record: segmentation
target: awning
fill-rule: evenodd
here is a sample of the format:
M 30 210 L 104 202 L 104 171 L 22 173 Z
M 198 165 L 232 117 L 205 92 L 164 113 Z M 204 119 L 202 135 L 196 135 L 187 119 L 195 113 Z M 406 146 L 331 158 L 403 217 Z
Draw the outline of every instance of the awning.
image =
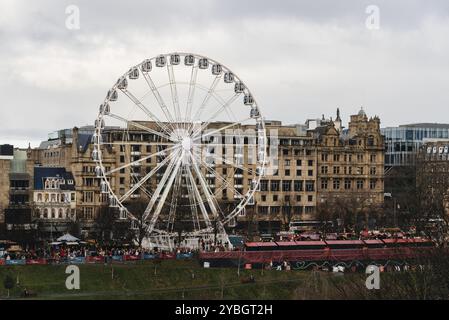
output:
M 73 236 L 68 233 L 58 238 L 57 241 L 68 242 L 76 242 L 80 240 L 80 239 L 77 238 Z

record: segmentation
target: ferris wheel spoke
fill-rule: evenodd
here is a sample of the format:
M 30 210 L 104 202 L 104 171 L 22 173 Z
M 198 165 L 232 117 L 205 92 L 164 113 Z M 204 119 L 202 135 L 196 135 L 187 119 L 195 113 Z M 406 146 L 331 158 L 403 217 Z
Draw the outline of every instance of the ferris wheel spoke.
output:
M 206 226 L 208 229 L 212 229 L 212 225 L 207 211 L 204 205 L 204 203 L 192 173 L 189 167 L 187 170 L 189 177 L 190 182 L 192 186 L 193 192 L 194 190 L 194 195 L 196 198 L 204 219 Z
M 189 200 L 192 210 L 192 218 L 194 229 L 196 231 L 201 229 L 199 217 L 198 212 L 198 207 L 194 193 L 193 188 L 190 183 L 190 179 L 186 179 L 186 183 L 189 196 Z M 187 172 L 186 170 L 186 174 L 187 176 Z
M 231 128 L 236 126 L 241 125 L 245 122 L 249 120 L 251 120 L 251 118 L 248 118 L 241 121 L 238 121 L 225 126 L 206 133 L 202 135 L 201 134 L 202 130 L 201 130 L 192 136 L 192 139 L 193 141 L 210 136 L 220 132 L 221 131 Z
M 111 113 L 109 113 L 108 116 L 117 120 L 124 122 L 137 128 L 141 129 L 150 133 L 156 135 L 169 141 L 174 141 L 174 139 L 160 132 L 154 130 L 136 122 L 131 120 L 125 119 L 125 118 L 115 114 Z
M 197 132 L 201 132 L 207 128 L 207 127 L 210 123 L 211 122 L 227 108 L 241 95 L 241 93 L 237 93 L 221 105 L 217 111 L 208 119 L 205 121 Z
M 143 220 L 146 221 L 160 195 L 163 188 L 164 188 L 165 184 L 169 178 L 170 174 L 175 166 L 176 163 L 179 159 L 179 155 L 175 156 L 175 153 L 171 153 L 172 156 L 168 165 L 163 175 L 163 176 L 158 184 L 156 189 L 152 196 L 148 205 L 144 213 Z
M 144 77 L 152 92 L 160 107 L 166 118 L 169 122 L 171 126 L 173 131 L 175 131 L 175 129 L 173 125 L 174 121 L 174 119 L 164 101 L 153 81 L 149 73 L 143 72 Z
M 222 73 L 220 73 L 220 74 L 216 76 L 209 89 L 208 90 L 207 94 L 203 100 L 199 108 L 192 119 L 192 121 L 195 121 L 196 119 L 200 119 L 202 113 L 204 109 L 214 92 L 219 82 L 222 77 Z
M 124 146 L 131 145 L 150 146 L 155 146 L 171 144 L 172 146 L 171 142 L 166 143 L 160 142 L 147 142 L 135 141 L 131 141 L 127 140 L 129 141 L 111 142 L 103 142 L 99 144 L 102 145 L 120 145 Z
M 251 170 L 246 168 L 241 165 L 237 165 L 233 163 L 233 162 L 221 157 L 218 157 L 211 154 L 210 156 L 216 160 L 223 162 L 226 164 L 230 165 L 235 168 L 237 169 L 241 169 L 242 171 L 246 172 L 250 175 L 254 175 L 254 170 Z
M 166 164 L 169 160 L 174 158 L 173 153 L 172 153 L 147 174 L 137 183 L 127 192 L 119 199 L 120 203 L 127 199 L 137 190 L 147 181 L 159 170 Z
M 173 231 L 175 217 L 177 204 L 178 204 L 178 195 L 180 195 L 179 190 L 182 179 L 182 167 L 181 169 L 181 174 L 179 174 L 176 178 L 175 184 L 173 190 L 171 199 L 170 206 L 169 216 L 167 222 L 167 230 Z
M 198 159 L 202 164 L 202 165 L 206 167 L 206 171 L 207 170 L 210 172 L 221 181 L 222 181 L 223 185 L 222 190 L 229 188 L 231 191 L 240 196 L 243 196 L 243 194 L 233 187 L 231 183 L 231 180 L 226 180 L 214 169 L 207 164 L 204 160 Z
M 165 132 L 169 135 L 170 135 L 170 130 L 159 120 L 157 116 L 152 113 L 143 103 L 128 90 L 126 89 L 121 89 L 122 92 L 137 106 L 150 118 Z
M 105 173 L 106 176 L 110 175 L 121 170 L 125 169 L 129 167 L 140 163 L 141 162 L 145 161 L 154 157 L 163 155 L 168 151 L 170 151 L 179 147 L 179 145 L 175 145 L 173 146 L 168 148 L 160 151 L 156 153 L 150 155 L 124 165 L 111 170 Z
M 151 234 L 158 218 L 167 198 L 168 194 L 170 191 L 174 181 L 178 174 L 178 172 L 182 162 L 181 159 L 183 157 L 184 151 L 182 151 L 181 154 L 181 158 L 179 158 L 175 161 L 177 162 L 174 169 L 171 174 L 166 185 L 164 186 L 164 190 L 160 200 L 159 201 L 156 208 L 155 212 L 154 212 L 147 229 L 147 234 Z
M 192 165 L 197 176 L 200 182 L 200 184 L 206 197 L 207 201 L 212 212 L 215 218 L 219 218 L 218 210 L 217 209 L 213 200 L 213 198 L 209 191 L 207 184 L 197 164 L 195 159 L 191 153 Z
M 185 118 L 185 122 L 190 122 L 192 119 L 192 108 L 194 101 L 195 92 L 197 79 L 198 70 L 198 66 L 194 65 L 192 67 L 191 76 L 189 84 L 189 90 L 186 109 Z
M 173 69 L 173 65 L 169 64 L 167 64 L 168 75 L 169 79 L 171 95 L 174 109 L 175 119 L 178 123 L 181 122 L 181 114 L 179 104 L 178 94 L 177 89 L 175 77 Z M 177 127 L 176 125 L 177 129 L 179 129 L 178 125 Z

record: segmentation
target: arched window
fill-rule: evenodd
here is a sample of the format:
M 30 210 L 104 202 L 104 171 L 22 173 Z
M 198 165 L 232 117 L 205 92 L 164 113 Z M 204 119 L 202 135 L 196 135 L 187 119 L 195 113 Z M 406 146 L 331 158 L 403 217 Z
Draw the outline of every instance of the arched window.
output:
M 63 209 L 61 208 L 60 207 L 58 217 L 59 219 L 63 219 Z
M 48 214 L 48 210 L 46 207 L 44 210 L 44 217 L 42 218 L 47 219 L 49 218 Z
M 51 210 L 51 217 L 52 219 L 56 218 L 56 211 L 53 207 Z
M 374 136 L 369 136 L 367 141 L 367 145 L 370 146 L 374 146 Z
M 37 201 L 40 202 L 42 202 L 42 194 L 40 193 L 38 193 L 37 197 Z

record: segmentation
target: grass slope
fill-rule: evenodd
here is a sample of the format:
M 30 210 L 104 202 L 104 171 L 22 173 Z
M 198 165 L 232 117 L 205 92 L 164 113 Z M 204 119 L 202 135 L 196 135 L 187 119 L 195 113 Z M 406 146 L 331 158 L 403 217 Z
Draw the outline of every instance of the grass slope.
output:
M 3 280 L 8 273 L 19 283 L 11 292 L 11 298 L 19 298 L 24 287 L 37 294 L 35 299 L 202 299 L 291 299 L 296 296 L 297 288 L 307 286 L 310 282 L 310 272 L 289 271 L 241 270 L 240 279 L 237 274 L 237 269 L 204 269 L 195 261 L 163 261 L 159 266 L 149 262 L 132 264 L 94 265 L 79 265 L 80 271 L 80 290 L 66 290 L 65 281 L 68 276 L 65 272 L 66 266 L 62 265 L 48 266 L 0 266 L 0 273 L 1 286 L 0 291 L 0 297 L 5 298 L 7 294 L 3 286 Z M 251 273 L 256 279 L 256 283 L 241 284 L 241 278 L 247 278 Z

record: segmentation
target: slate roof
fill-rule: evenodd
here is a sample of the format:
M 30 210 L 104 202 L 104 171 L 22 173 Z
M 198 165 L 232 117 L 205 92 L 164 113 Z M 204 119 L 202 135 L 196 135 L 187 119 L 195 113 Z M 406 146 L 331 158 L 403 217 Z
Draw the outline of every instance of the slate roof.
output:
M 60 186 L 61 190 L 75 190 L 75 183 L 74 178 L 71 172 L 67 172 L 65 168 L 51 167 L 34 167 L 34 190 L 43 190 L 44 188 L 45 180 L 48 178 L 63 178 L 66 182 L 65 184 Z M 68 180 L 72 180 L 73 184 L 71 185 L 67 184 Z

